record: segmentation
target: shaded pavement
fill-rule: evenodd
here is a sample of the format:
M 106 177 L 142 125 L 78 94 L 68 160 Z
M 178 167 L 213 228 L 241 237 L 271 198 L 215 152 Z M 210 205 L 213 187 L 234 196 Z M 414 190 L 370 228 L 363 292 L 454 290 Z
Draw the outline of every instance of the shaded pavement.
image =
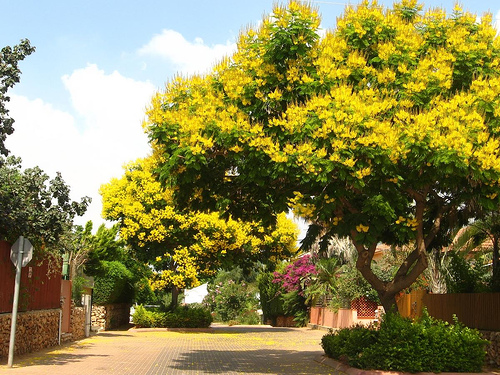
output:
M 301 374 L 310 375 L 335 374 L 334 369 L 313 360 L 323 353 L 319 340 L 326 332 L 304 328 L 275 328 L 268 326 L 237 326 L 233 327 L 214 325 L 211 329 L 203 331 L 170 331 L 158 329 L 145 329 L 103 332 L 89 338 L 70 344 L 27 355 L 14 357 L 14 368 L 6 368 L 6 359 L 0 359 L 0 374 L 60 375 L 86 374 L 139 374 L 143 375 L 166 374 Z

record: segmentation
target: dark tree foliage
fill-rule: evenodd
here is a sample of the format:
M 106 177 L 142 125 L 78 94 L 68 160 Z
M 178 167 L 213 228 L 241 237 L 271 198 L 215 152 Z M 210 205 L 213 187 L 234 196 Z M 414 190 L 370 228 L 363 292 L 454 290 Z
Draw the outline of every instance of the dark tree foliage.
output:
M 39 248 L 56 245 L 63 234 L 71 227 L 74 217 L 83 215 L 90 201 L 88 197 L 82 198 L 80 202 L 70 200 L 70 189 L 59 173 L 52 179 L 38 167 L 21 170 L 21 158 L 8 157 L 0 167 L 0 239 L 12 242 L 22 235 L 29 239 L 35 247 Z
M 31 46 L 28 39 L 22 39 L 19 44 L 13 47 L 7 46 L 0 51 L 0 154 L 7 156 L 9 152 L 6 148 L 4 143 L 7 136 L 13 133 L 14 129 L 13 127 L 14 119 L 9 116 L 9 112 L 5 104 L 10 101 L 10 97 L 7 95 L 7 91 L 19 82 L 21 72 L 18 66 L 19 61 L 22 61 L 27 56 L 35 51 L 35 47 Z

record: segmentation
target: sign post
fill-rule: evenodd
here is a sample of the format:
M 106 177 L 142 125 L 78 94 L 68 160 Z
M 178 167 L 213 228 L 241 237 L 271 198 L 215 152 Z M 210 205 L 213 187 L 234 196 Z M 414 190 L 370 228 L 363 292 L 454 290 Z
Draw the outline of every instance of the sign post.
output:
M 12 367 L 15 347 L 15 337 L 17 318 L 21 273 L 22 267 L 26 266 L 32 258 L 33 248 L 30 242 L 21 235 L 12 247 L 10 257 L 13 263 L 16 267 L 15 287 L 14 291 L 13 306 L 11 318 L 11 328 L 8 359 L 8 367 Z

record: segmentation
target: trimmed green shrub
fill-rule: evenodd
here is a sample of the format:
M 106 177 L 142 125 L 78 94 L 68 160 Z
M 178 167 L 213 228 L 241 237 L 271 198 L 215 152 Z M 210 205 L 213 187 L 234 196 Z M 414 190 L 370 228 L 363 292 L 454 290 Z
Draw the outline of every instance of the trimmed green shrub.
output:
M 194 307 L 184 306 L 178 308 L 172 312 L 163 312 L 158 310 L 148 309 L 144 308 L 141 304 L 135 308 L 133 316 L 132 316 L 134 324 L 139 327 L 148 328 L 208 328 L 212 322 L 212 317 L 210 313 L 207 309 L 200 307 Z
M 127 303 L 132 302 L 134 295 L 134 288 L 133 286 L 134 276 L 131 271 L 127 269 L 123 263 L 116 261 L 101 261 L 101 270 L 99 274 L 95 276 L 93 298 L 93 302 L 98 305 L 117 303 Z
M 341 329 L 335 332 L 331 331 L 322 338 L 322 346 L 326 354 L 330 357 L 335 358 L 348 363 L 353 366 L 355 366 L 363 350 L 375 342 L 378 331 L 359 325 L 353 327 Z
M 274 278 L 273 274 L 269 272 L 259 274 L 257 279 L 260 297 L 260 304 L 262 308 L 265 321 L 270 320 L 275 320 L 279 316 L 284 316 L 285 314 L 283 299 L 281 292 L 281 285 L 273 282 Z
M 420 321 L 414 322 L 395 314 L 386 315 L 378 330 L 372 327 L 355 327 L 328 333 L 322 339 L 322 346 L 328 356 L 347 362 L 349 365 L 363 369 L 372 369 L 393 371 L 414 372 L 481 372 L 486 353 L 485 348 L 487 341 L 482 339 L 478 331 L 465 327 L 455 320 L 455 325 L 432 318 L 425 312 Z

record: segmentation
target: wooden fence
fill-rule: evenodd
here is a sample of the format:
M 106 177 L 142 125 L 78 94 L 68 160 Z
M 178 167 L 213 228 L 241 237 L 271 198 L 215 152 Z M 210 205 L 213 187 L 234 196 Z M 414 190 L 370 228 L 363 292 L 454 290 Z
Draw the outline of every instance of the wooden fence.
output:
M 61 284 L 61 274 L 60 267 L 49 264 L 48 260 L 41 261 L 33 259 L 27 266 L 22 268 L 20 293 L 19 300 L 19 311 L 29 311 L 36 310 L 60 308 Z M 11 245 L 4 241 L 0 241 L 0 313 L 7 313 L 12 311 L 12 307 L 15 281 L 15 269 L 10 259 L 10 251 Z
M 401 315 L 414 318 L 421 315 L 423 307 L 426 308 L 430 316 L 453 323 L 453 315 L 456 315 L 459 321 L 469 327 L 487 331 L 500 331 L 500 293 L 473 293 L 451 294 L 429 294 L 423 291 L 416 291 L 401 297 L 398 302 L 398 308 Z

